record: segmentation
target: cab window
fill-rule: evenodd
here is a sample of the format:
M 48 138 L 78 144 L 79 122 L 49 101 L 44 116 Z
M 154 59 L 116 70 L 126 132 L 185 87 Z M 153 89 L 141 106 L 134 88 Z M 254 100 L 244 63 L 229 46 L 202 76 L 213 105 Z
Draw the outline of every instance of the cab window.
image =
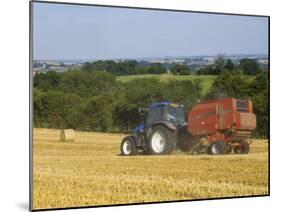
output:
M 150 124 L 156 121 L 164 120 L 163 119 L 164 107 L 162 106 L 158 106 L 156 107 L 150 108 L 147 118 L 147 124 Z

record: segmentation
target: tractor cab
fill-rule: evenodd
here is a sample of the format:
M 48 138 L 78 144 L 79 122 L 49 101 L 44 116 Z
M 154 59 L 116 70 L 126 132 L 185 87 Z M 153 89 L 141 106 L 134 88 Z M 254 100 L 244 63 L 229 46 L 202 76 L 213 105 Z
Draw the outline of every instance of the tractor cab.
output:
M 168 125 L 174 129 L 177 127 L 182 126 L 186 126 L 186 115 L 184 107 L 182 104 L 178 104 L 170 102 L 157 102 L 159 103 L 155 103 L 151 104 L 148 108 L 140 108 L 139 110 L 139 114 L 144 117 L 144 121 L 133 130 L 134 133 L 142 133 L 146 130 L 145 129 L 149 128 L 153 125 L 162 123 Z
M 137 154 L 138 150 L 147 152 L 151 154 L 167 154 L 171 153 L 174 149 L 175 145 L 175 136 L 180 128 L 186 130 L 186 115 L 185 110 L 183 105 L 170 102 L 158 102 L 152 104 L 146 109 L 141 109 L 141 113 L 143 116 L 145 111 L 147 111 L 145 119 L 143 123 L 136 127 L 133 131 L 132 135 L 124 138 L 121 144 L 121 151 L 122 155 L 132 155 Z
M 183 105 L 170 102 L 158 102 L 160 103 L 155 103 L 150 105 L 148 115 L 147 115 L 145 124 L 147 125 L 151 125 L 157 122 L 165 121 L 170 123 L 176 126 L 186 123 L 186 116 L 185 111 Z

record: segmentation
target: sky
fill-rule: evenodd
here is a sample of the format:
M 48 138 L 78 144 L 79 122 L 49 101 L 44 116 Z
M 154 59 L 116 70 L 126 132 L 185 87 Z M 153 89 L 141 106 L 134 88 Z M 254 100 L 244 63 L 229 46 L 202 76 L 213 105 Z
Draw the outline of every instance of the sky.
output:
M 34 59 L 39 60 L 63 60 L 86 59 L 84 60 L 154 57 L 175 56 L 216 55 L 221 54 L 267 54 L 268 50 L 268 19 L 265 17 L 261 17 L 226 15 L 163 11 L 90 6 L 56 4 L 33 2 L 33 51 Z

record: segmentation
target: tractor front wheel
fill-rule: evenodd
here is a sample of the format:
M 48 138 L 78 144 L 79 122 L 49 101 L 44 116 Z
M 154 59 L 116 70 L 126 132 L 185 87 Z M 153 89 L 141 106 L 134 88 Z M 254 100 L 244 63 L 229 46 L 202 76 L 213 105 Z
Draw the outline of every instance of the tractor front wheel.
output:
M 227 147 L 224 141 L 215 141 L 215 142 L 211 144 L 208 148 L 207 153 L 212 155 L 216 155 L 225 154 L 227 151 Z
M 174 149 L 174 135 L 173 131 L 169 130 L 163 126 L 157 126 L 155 127 L 154 127 L 148 138 L 148 150 L 150 154 L 170 154 Z
M 136 155 L 137 154 L 137 150 L 135 142 L 132 136 L 129 136 L 125 137 L 122 141 L 121 146 L 120 144 L 121 155 L 128 156 L 132 155 Z

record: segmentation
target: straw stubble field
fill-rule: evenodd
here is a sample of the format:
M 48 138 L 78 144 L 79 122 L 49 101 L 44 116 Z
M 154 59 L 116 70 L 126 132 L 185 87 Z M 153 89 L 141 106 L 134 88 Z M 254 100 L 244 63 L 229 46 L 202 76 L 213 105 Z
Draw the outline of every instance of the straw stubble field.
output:
M 76 132 L 76 142 L 58 142 L 60 130 L 34 129 L 34 209 L 88 206 L 112 204 L 182 200 L 240 196 L 257 195 L 268 195 L 268 157 L 267 148 L 269 143 L 265 140 L 255 140 L 251 147 L 250 155 L 233 155 L 217 156 L 201 155 L 197 156 L 187 155 L 179 152 L 166 156 L 145 156 L 123 157 L 119 156 L 119 146 L 124 135 L 118 134 Z

